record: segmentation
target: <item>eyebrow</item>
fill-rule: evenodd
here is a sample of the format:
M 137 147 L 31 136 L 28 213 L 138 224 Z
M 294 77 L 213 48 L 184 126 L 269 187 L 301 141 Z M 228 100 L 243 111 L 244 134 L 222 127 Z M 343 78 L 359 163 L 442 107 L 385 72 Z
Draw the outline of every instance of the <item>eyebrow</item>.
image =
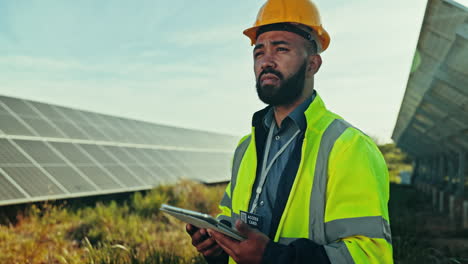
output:
M 280 45 L 290 45 L 290 43 L 286 41 L 272 41 L 271 44 L 275 46 Z M 254 47 L 253 51 L 255 52 L 255 51 L 264 47 L 264 44 L 258 44 Z

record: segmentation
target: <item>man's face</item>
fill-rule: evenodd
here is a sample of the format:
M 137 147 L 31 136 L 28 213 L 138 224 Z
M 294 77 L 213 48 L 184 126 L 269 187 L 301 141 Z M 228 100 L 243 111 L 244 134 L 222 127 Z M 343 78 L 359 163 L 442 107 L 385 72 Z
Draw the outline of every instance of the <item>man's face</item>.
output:
M 292 103 L 301 96 L 304 88 L 305 76 L 308 64 L 306 59 L 307 54 L 302 37 L 294 33 L 283 31 L 272 31 L 261 34 L 258 38 L 253 52 L 254 60 L 254 69 L 257 82 L 256 85 L 258 95 L 261 100 L 267 104 L 274 105 L 287 105 Z

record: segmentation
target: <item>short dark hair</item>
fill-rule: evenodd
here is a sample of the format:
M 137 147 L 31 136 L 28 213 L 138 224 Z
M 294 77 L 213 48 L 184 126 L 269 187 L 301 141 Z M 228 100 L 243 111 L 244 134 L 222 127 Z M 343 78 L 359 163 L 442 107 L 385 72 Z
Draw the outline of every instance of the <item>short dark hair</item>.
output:
M 308 55 L 316 55 L 318 53 L 317 44 L 315 40 L 309 41 L 306 40 L 305 43 L 305 47 Z

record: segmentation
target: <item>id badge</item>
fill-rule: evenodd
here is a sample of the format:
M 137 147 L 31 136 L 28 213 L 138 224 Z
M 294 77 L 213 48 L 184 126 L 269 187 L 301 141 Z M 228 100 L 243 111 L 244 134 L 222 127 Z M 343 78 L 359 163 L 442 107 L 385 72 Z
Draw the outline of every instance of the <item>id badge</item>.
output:
M 257 214 L 255 214 L 243 211 L 240 211 L 240 217 L 243 222 L 248 224 L 250 227 L 255 228 L 260 230 L 262 227 L 263 217 Z

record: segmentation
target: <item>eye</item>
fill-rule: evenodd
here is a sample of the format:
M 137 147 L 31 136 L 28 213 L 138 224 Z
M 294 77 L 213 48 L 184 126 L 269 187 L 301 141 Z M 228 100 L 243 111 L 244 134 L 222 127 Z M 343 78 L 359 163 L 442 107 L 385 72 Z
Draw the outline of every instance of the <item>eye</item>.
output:
M 279 47 L 278 46 L 277 51 L 288 51 L 290 50 L 284 47 Z
M 263 55 L 263 52 L 261 51 L 256 52 L 254 54 L 254 58 L 256 58 L 260 56 L 261 55 Z

